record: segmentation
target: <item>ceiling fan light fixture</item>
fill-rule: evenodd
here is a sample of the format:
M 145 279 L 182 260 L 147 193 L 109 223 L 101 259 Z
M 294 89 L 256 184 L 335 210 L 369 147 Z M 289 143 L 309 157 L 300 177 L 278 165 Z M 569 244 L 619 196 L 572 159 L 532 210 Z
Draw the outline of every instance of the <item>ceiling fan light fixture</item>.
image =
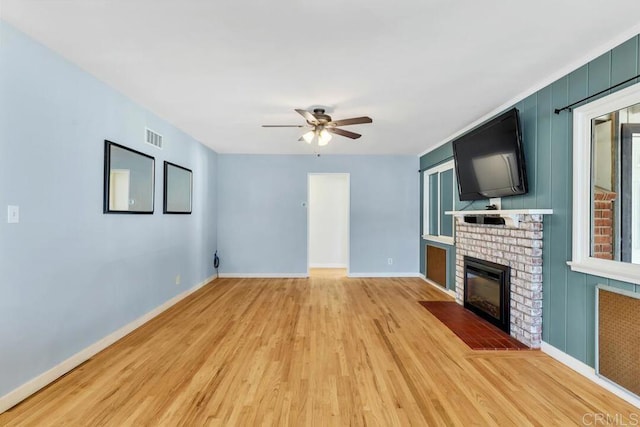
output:
M 324 129 L 319 132 L 318 139 L 318 146 L 323 146 L 327 145 L 330 140 L 331 140 L 332 136 L 326 129 Z
M 355 140 L 363 135 L 340 128 L 346 126 L 360 124 L 372 123 L 373 121 L 370 117 L 365 116 L 339 120 L 333 120 L 330 115 L 325 114 L 324 108 L 315 108 L 312 113 L 308 111 L 299 109 L 294 110 L 306 119 L 306 125 L 261 125 L 264 127 L 286 127 L 307 128 L 308 130 L 298 140 L 311 144 L 317 139 L 317 146 L 326 146 L 332 138 L 333 133 L 334 134 Z
M 302 137 L 306 143 L 311 144 L 315 135 L 315 134 L 314 130 L 310 130 L 302 135 Z

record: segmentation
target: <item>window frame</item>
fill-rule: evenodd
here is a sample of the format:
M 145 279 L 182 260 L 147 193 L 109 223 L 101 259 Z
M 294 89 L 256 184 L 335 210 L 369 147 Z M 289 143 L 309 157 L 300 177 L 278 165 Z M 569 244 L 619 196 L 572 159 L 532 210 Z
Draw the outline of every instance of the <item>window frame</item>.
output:
M 591 255 L 591 241 L 592 163 L 592 137 L 591 120 L 608 113 L 640 103 L 640 84 L 635 84 L 631 86 L 584 105 L 573 110 L 573 201 L 572 224 L 572 259 L 566 263 L 574 271 L 636 284 L 640 284 L 640 265 L 624 262 L 596 258 Z
M 441 219 L 442 215 L 441 200 L 441 183 L 440 178 L 442 173 L 451 170 L 452 172 L 452 198 L 453 204 L 452 209 L 455 209 L 455 203 L 457 195 L 456 191 L 455 172 L 454 160 L 451 159 L 426 170 L 423 173 L 422 179 L 423 183 L 423 194 L 422 239 L 450 245 L 455 245 L 455 224 L 453 216 L 451 216 L 452 226 L 452 236 L 441 235 Z M 429 234 L 430 211 L 429 206 L 430 199 L 429 180 L 429 176 L 438 173 L 437 198 L 437 224 L 438 235 Z

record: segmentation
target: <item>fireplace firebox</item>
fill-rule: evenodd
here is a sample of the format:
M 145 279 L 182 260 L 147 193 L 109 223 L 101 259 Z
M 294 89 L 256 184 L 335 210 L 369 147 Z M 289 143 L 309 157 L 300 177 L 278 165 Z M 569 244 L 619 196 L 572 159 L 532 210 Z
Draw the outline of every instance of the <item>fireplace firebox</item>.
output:
M 510 334 L 510 267 L 475 258 L 464 256 L 464 307 L 472 311 L 478 315 L 506 332 Z

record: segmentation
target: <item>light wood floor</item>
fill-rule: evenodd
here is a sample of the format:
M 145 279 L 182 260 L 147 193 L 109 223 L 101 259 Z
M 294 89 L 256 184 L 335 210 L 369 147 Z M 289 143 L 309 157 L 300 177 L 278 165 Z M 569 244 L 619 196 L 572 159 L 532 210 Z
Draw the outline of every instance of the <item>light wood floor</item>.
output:
M 309 276 L 312 278 L 338 279 L 346 278 L 347 274 L 347 269 L 343 268 L 309 268 Z
M 330 277 L 303 279 L 219 279 L 197 292 L 21 404 L 0 415 L 0 425 L 155 425 L 296 425 L 430 425 L 568 426 L 594 422 L 593 413 L 612 414 L 631 421 L 638 410 L 538 351 L 489 352 L 471 351 L 416 301 L 449 298 L 418 279 L 351 279 Z

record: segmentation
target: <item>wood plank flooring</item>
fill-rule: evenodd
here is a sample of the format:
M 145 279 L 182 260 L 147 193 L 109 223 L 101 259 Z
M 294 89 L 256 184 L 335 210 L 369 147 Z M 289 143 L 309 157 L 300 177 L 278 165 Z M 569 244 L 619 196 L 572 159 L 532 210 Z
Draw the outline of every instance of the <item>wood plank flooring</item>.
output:
M 476 425 L 520 426 L 583 425 L 595 413 L 617 415 L 622 420 L 638 419 L 638 410 L 538 351 L 510 352 L 472 351 L 417 302 L 421 300 L 445 300 L 449 297 L 417 278 L 373 279 L 342 278 L 334 275 L 315 275 L 309 279 L 219 279 L 211 283 L 35 395 L 0 416 L 0 425 L 110 425 L 115 426 L 138 425 L 243 425 L 385 425 L 471 426 Z

